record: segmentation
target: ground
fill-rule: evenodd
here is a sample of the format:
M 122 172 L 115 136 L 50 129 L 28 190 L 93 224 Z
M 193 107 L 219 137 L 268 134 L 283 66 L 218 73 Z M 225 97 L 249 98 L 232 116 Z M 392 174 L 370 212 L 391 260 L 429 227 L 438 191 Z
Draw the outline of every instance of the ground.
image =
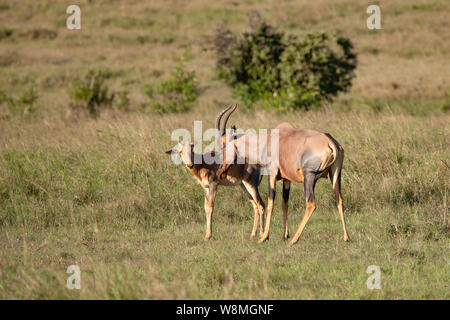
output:
M 0 1 L 0 91 L 18 98 L 32 85 L 39 93 L 34 112 L 13 113 L 4 101 L 0 107 L 0 298 L 87 299 L 176 298 L 199 299 L 449 299 L 449 229 L 448 206 L 449 170 L 450 46 L 448 1 L 261 1 L 105 1 L 77 1 L 82 11 L 81 30 L 66 30 L 65 1 Z M 328 132 L 345 148 L 342 188 L 350 242 L 345 243 L 331 184 L 323 179 L 317 185 L 317 207 L 297 245 L 290 247 L 282 239 L 281 182 L 278 186 L 270 240 L 262 244 L 250 239 L 253 209 L 240 188 L 219 188 L 213 220 L 213 239 L 204 242 L 205 224 L 202 189 L 183 166 L 175 166 L 164 152 L 175 144 L 169 136 L 176 127 L 193 131 L 193 120 L 202 120 L 205 128 L 213 125 L 216 113 L 234 101 L 241 105 L 229 122 L 241 128 L 271 128 L 286 120 L 298 127 Z M 222 23 L 236 32 L 246 31 L 248 13 L 257 9 L 268 22 L 287 32 L 300 35 L 315 31 L 340 31 L 354 42 L 359 62 L 352 89 L 318 110 L 283 113 L 247 109 L 216 76 L 212 44 L 215 28 Z M 147 110 L 143 85 L 166 78 L 184 53 L 188 70 L 195 70 L 202 92 L 193 109 L 187 113 L 161 115 Z M 132 111 L 104 110 L 98 118 L 73 113 L 68 92 L 75 78 L 96 66 L 109 70 L 108 84 L 112 90 L 128 90 Z M 302 184 L 293 184 L 289 209 L 290 234 L 295 233 L 305 208 Z M 381 6 L 382 30 L 367 30 L 367 6 L 376 3 Z M 67 290 L 67 266 L 78 265 L 81 271 L 81 290 Z M 368 266 L 377 265 L 381 270 L 381 290 L 369 290 L 366 285 Z M 267 182 L 264 178 L 260 191 L 267 203 Z

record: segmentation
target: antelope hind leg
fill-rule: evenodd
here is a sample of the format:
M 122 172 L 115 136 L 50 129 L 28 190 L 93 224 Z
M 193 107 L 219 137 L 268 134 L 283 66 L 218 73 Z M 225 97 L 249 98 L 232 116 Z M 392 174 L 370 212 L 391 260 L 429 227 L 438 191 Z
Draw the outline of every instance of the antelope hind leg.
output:
M 302 220 L 297 231 L 294 236 L 290 243 L 290 245 L 296 244 L 307 223 L 309 219 L 314 211 L 316 207 L 314 194 L 314 190 L 316 179 L 315 174 L 309 174 L 305 176 L 304 187 L 306 199 L 306 209 Z
M 335 168 L 332 167 L 331 176 L 333 187 L 334 192 L 338 203 L 337 206 L 340 216 L 344 234 L 344 241 L 348 241 L 349 239 L 344 216 L 343 203 L 342 197 L 341 194 L 341 171 L 339 167 Z
M 283 179 L 283 199 L 282 206 L 283 214 L 284 230 L 283 239 L 285 240 L 289 238 L 289 233 L 287 220 L 288 218 L 288 203 L 290 191 L 290 184 L 291 182 L 289 180 Z

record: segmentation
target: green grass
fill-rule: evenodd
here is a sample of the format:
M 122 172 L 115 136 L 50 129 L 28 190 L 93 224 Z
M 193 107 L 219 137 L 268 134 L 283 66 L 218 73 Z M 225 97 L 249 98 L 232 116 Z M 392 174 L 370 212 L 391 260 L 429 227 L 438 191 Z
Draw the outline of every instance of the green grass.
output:
M 402 1 L 381 2 L 383 30 L 370 32 L 365 28 L 365 2 L 353 1 L 282 2 L 274 1 L 212 4 L 196 0 L 184 5 L 155 1 L 138 3 L 125 1 L 82 2 L 82 32 L 65 30 L 64 5 L 29 0 L 10 5 L 0 0 L 0 30 L 14 30 L 0 41 L 0 91 L 18 100 L 32 83 L 38 94 L 34 116 L 20 116 L 9 111 L 8 103 L 0 102 L 0 299 L 129 299 L 133 298 L 240 299 L 449 299 L 450 295 L 448 194 L 450 177 L 448 54 L 447 1 L 439 1 L 434 5 L 418 0 L 407 5 Z M 176 127 L 193 131 L 193 120 L 203 120 L 203 130 L 212 125 L 218 110 L 237 101 L 239 108 L 229 121 L 241 128 L 272 128 L 282 121 L 291 121 L 295 126 L 329 132 L 344 146 L 343 195 L 350 242 L 345 243 L 330 181 L 320 180 L 317 185 L 317 207 L 297 245 L 290 247 L 282 239 L 281 182 L 278 186 L 270 240 L 262 245 L 250 239 L 253 209 L 240 188 L 219 188 L 213 219 L 213 238 L 205 243 L 205 219 L 202 189 L 183 166 L 175 166 L 164 152 L 175 144 L 169 136 Z M 269 22 L 291 32 L 330 31 L 338 27 L 355 42 L 360 61 L 352 90 L 324 108 L 308 112 L 280 113 L 247 110 L 216 77 L 211 44 L 215 26 L 223 22 L 235 31 L 245 30 L 247 11 L 258 8 Z M 142 90 L 143 84 L 166 79 L 182 54 L 186 53 L 186 70 L 195 70 L 201 88 L 198 102 L 188 111 L 179 115 L 151 113 L 140 107 L 149 102 Z M 70 112 L 68 90 L 75 79 L 93 67 L 109 70 L 106 82 L 113 92 L 128 92 L 127 112 L 116 108 L 103 110 L 96 119 Z M 305 205 L 302 185 L 293 184 L 289 209 L 290 234 L 294 233 L 302 217 Z M 81 267 L 81 290 L 66 289 L 67 267 L 73 263 Z M 381 267 L 381 290 L 369 290 L 366 285 L 368 265 Z M 57 31 L 57 37 L 31 37 L 33 30 Z M 259 191 L 266 203 L 268 182 L 264 178 Z
M 220 188 L 213 219 L 213 240 L 204 243 L 203 193 L 184 167 L 176 167 L 162 151 L 170 147 L 166 132 L 151 116 L 136 115 L 120 119 L 109 129 L 107 121 L 89 122 L 67 128 L 59 127 L 59 137 L 42 136 L 29 141 L 26 146 L 4 147 L 0 154 L 0 222 L 4 231 L 1 235 L 1 298 L 287 298 L 448 298 L 448 257 L 446 253 L 449 237 L 447 210 L 448 170 L 444 162 L 450 154 L 445 147 L 447 138 L 443 130 L 449 119 L 429 116 L 426 121 L 409 115 L 340 113 L 334 116 L 348 121 L 345 128 L 330 120 L 319 125 L 339 138 L 346 151 L 343 179 L 343 192 L 351 242 L 345 244 L 329 181 L 321 180 L 317 187 L 318 206 L 298 244 L 291 248 L 282 240 L 281 209 L 277 203 L 270 242 L 260 245 L 249 239 L 252 209 L 241 190 L 234 188 Z M 289 219 L 291 234 L 296 229 L 304 209 L 302 185 L 293 185 Z M 77 263 L 82 269 L 82 289 L 77 293 L 65 289 L 65 268 Z M 372 292 L 366 288 L 366 267 L 373 264 L 380 266 L 382 273 L 382 290 Z M 331 119 L 332 112 L 328 110 L 321 113 L 298 113 L 289 116 L 292 122 L 306 127 L 323 117 Z M 239 116 L 246 125 L 253 121 L 254 114 Z M 266 197 L 267 184 L 264 178 L 260 191 Z M 163 116 L 161 121 L 170 123 L 174 116 Z M 270 126 L 274 118 L 262 122 Z M 72 129 L 81 133 L 73 136 Z M 278 199 L 282 191 L 278 185 Z

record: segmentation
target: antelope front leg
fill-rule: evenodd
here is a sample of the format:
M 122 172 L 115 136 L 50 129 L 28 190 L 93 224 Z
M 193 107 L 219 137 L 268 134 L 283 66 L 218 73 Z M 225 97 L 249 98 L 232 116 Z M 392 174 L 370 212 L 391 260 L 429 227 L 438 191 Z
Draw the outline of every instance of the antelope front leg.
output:
M 204 208 L 205 206 L 206 220 L 206 230 L 205 241 L 207 241 L 211 238 L 212 234 L 211 220 L 214 207 L 214 204 L 216 192 L 216 187 L 217 186 L 213 185 L 208 188 L 205 188 L 205 203 Z
M 254 217 L 252 231 L 250 237 L 250 239 L 253 239 L 256 235 L 258 225 L 259 217 L 259 212 L 257 204 L 252 200 L 251 201 L 252 205 L 254 209 Z
M 267 213 L 265 227 L 263 236 L 259 238 L 259 243 L 261 243 L 265 241 L 269 238 L 270 227 L 271 217 L 273 210 L 274 203 L 276 192 L 276 178 L 277 174 L 273 174 L 268 177 L 269 181 L 268 186 L 269 190 L 268 195 L 269 193 L 267 208 Z

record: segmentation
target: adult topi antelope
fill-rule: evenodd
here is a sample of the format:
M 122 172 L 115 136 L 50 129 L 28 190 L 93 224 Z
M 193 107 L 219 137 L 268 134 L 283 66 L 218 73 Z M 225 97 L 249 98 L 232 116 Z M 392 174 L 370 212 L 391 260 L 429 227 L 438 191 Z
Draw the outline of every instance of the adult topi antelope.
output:
M 231 165 L 226 173 L 219 179 L 216 175 L 219 165 L 218 163 L 207 164 L 205 159 L 213 159 L 215 156 L 214 152 L 203 154 L 199 157 L 194 152 L 194 144 L 186 142 L 184 143 L 179 143 L 173 148 L 165 153 L 170 154 L 179 154 L 184 164 L 203 188 L 205 200 L 204 205 L 206 216 L 206 231 L 205 240 L 210 240 L 212 233 L 211 226 L 211 222 L 217 188 L 219 185 L 228 186 L 241 186 L 247 195 L 254 209 L 254 217 L 251 238 L 255 237 L 258 226 L 258 220 L 260 227 L 259 234 L 261 239 L 263 234 L 264 212 L 265 206 L 259 194 L 258 187 L 262 179 L 261 168 L 257 165 L 240 164 Z M 224 142 L 226 139 L 226 123 L 230 115 L 236 107 L 235 105 L 221 111 L 216 118 L 216 128 L 219 132 Z M 195 163 L 194 159 L 201 159 L 201 163 Z
M 267 240 L 269 236 L 271 218 L 275 196 L 276 181 L 283 179 L 283 200 L 282 207 L 284 219 L 284 239 L 288 238 L 287 216 L 290 187 L 291 182 L 303 183 L 306 201 L 306 209 L 302 220 L 290 244 L 295 244 L 298 240 L 308 221 L 316 207 L 314 191 L 316 182 L 320 178 L 330 177 L 335 195 L 337 199 L 337 205 L 343 228 L 345 242 L 349 239 L 345 223 L 341 191 L 341 173 L 344 156 L 344 150 L 336 140 L 329 134 L 311 130 L 296 129 L 290 123 L 282 122 L 270 134 L 252 134 L 237 136 L 233 140 L 224 142 L 222 148 L 222 156 L 223 160 L 217 172 L 219 177 L 225 174 L 232 164 L 239 159 L 251 164 L 259 164 L 268 170 L 269 197 L 267 207 L 267 214 L 264 233 L 259 242 Z

